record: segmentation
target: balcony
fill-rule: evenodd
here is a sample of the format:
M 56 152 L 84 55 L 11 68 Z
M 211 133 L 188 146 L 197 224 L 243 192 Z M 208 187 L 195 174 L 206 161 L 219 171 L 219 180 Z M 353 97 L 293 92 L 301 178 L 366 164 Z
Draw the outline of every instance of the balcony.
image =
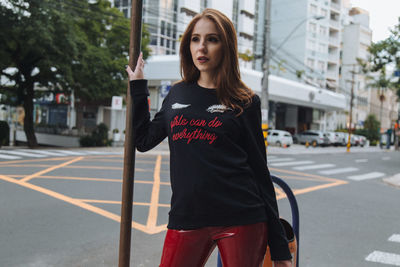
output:
M 339 12 L 340 12 L 340 5 L 339 4 L 332 1 L 331 2 L 331 8 L 336 11 Z
M 327 79 L 336 81 L 338 80 L 338 76 L 339 76 L 337 71 L 334 70 L 336 69 L 328 69 L 326 73 L 326 77 Z
M 329 24 L 331 28 L 340 29 L 340 22 L 337 20 L 333 20 L 332 18 L 329 22 Z
M 329 37 L 329 45 L 335 46 L 338 47 L 340 46 L 340 39 L 337 37 Z
M 328 56 L 328 61 L 334 63 L 336 63 L 336 65 L 339 61 L 339 53 L 329 53 Z

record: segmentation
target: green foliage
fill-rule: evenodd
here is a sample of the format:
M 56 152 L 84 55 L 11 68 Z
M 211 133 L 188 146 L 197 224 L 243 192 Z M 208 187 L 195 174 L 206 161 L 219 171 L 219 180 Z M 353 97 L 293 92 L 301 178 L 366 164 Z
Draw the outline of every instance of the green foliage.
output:
M 30 146 L 36 144 L 33 125 L 33 98 L 37 97 L 46 92 L 45 90 L 33 90 L 38 87 L 44 88 L 48 91 L 62 90 L 67 93 L 74 88 L 76 98 L 91 100 L 103 99 L 124 93 L 126 89 L 126 75 L 124 67 L 128 62 L 130 23 L 119 10 L 111 7 L 110 1 L 106 0 L 7 0 L 7 5 L 0 1 L 0 77 L 1 75 L 0 93 L 6 96 L 7 104 L 17 105 L 23 104 L 25 111 L 24 129 Z M 150 51 L 148 47 L 150 40 L 150 35 L 145 26 L 142 31 L 143 41 L 142 45 L 145 58 L 149 56 Z
M 246 62 L 250 62 L 254 60 L 255 57 L 254 56 L 248 48 L 244 53 L 239 53 L 239 58 Z
M 376 119 L 375 115 L 371 114 L 370 115 L 369 114 L 364 122 L 364 126 L 365 134 L 364 136 L 366 136 L 368 140 L 373 141 L 378 141 L 380 137 L 379 128 L 380 130 L 380 122 Z
M 9 139 L 10 129 L 8 123 L 5 121 L 0 121 L 0 147 L 4 145 L 8 145 L 9 143 Z
M 80 146 L 84 147 L 103 146 L 109 146 L 112 144 L 112 140 L 108 139 L 108 126 L 103 123 L 102 123 L 98 125 L 97 126 L 90 135 L 83 136 L 79 139 L 80 145 Z
M 369 62 L 369 67 L 371 72 L 381 72 L 390 65 L 390 66 L 396 70 L 400 70 L 400 16 L 398 19 L 398 24 L 394 26 L 391 30 L 391 35 L 387 38 L 383 40 L 373 44 L 369 47 L 369 51 L 371 55 Z M 396 94 L 399 96 L 398 100 L 400 100 L 400 77 L 395 77 L 393 76 L 388 79 L 389 81 L 389 88 L 396 90 Z M 365 70 L 367 65 L 365 63 L 362 68 Z

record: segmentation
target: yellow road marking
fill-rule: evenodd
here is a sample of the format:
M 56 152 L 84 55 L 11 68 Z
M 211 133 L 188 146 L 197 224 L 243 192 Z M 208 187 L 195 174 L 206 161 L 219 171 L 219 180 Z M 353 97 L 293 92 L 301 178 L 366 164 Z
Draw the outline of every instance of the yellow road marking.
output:
M 158 155 L 156 161 L 154 171 L 154 181 L 151 196 L 150 204 L 149 213 L 146 226 L 151 229 L 152 229 L 156 226 L 158 211 L 159 194 L 160 188 L 160 173 L 162 157 L 161 155 Z
M 325 177 L 317 175 L 309 174 L 295 171 L 291 171 L 282 169 L 273 168 L 269 168 L 269 170 L 272 170 L 277 172 L 286 173 L 292 174 L 300 176 L 305 176 L 315 178 L 322 180 L 335 182 L 339 181 L 343 181 L 338 179 Z
M 119 170 L 123 168 L 118 167 L 114 167 L 96 166 L 89 166 L 81 165 L 79 166 L 66 166 L 63 168 L 78 169 L 100 169 L 105 170 L 103 169 L 107 168 L 107 170 Z M 4 167 L 17 167 L 21 168 L 26 167 L 24 168 L 33 167 L 50 167 L 55 165 L 41 164 L 25 164 L 23 165 L 8 165 Z M 145 169 L 135 168 L 135 171 L 144 172 L 151 172 Z
M 17 163 L 35 162 L 52 161 L 61 161 L 71 159 L 76 157 L 74 156 L 70 156 L 66 157 L 53 158 L 39 159 L 35 159 L 23 160 L 5 161 L 0 162 L 0 166 L 5 165 Z
M 74 180 L 91 181 L 110 182 L 122 182 L 122 178 L 114 178 L 116 179 L 108 178 L 97 178 L 81 177 L 61 176 L 37 176 L 36 179 L 45 179 L 64 180 Z M 137 180 L 133 181 L 136 183 L 147 184 L 153 184 L 153 181 Z M 9 177 L 18 178 L 26 176 L 24 175 L 20 175 L 8 174 Z M 168 186 L 172 185 L 168 182 L 160 182 L 160 185 L 164 185 Z
M 84 199 L 83 199 L 77 199 L 83 202 L 90 203 L 110 204 L 117 204 L 121 205 L 122 202 L 121 201 L 103 200 Z M 144 206 L 150 206 L 151 204 L 152 203 L 140 202 L 133 202 L 133 205 Z M 166 204 L 158 203 L 158 206 L 161 207 L 170 207 L 170 204 Z
M 301 189 L 292 189 L 294 195 L 297 195 L 306 193 L 314 191 L 331 187 L 341 185 L 348 184 L 348 182 L 342 180 L 331 178 L 315 175 L 304 173 L 293 171 L 279 169 L 273 168 L 269 168 L 269 169 L 277 172 L 286 173 L 303 176 L 310 177 L 316 179 L 315 181 L 328 181 L 331 183 L 309 187 L 308 187 Z M 278 200 L 286 197 L 285 193 L 283 195 L 279 193 L 280 194 L 276 196 Z M 307 177 L 306 179 L 303 180 L 307 180 Z
M 84 202 L 53 191 L 47 189 L 42 187 L 8 177 L 0 174 L 0 179 L 12 183 L 34 190 L 52 197 L 66 202 L 79 207 L 100 215 L 120 223 L 121 219 L 119 215 L 112 213 Z M 161 232 L 166 229 L 166 224 L 155 227 L 153 229 L 149 229 L 144 225 L 132 221 L 132 228 L 142 231 L 149 234 L 153 234 Z
M 51 167 L 41 171 L 35 173 L 31 175 L 29 175 L 20 180 L 21 182 L 25 182 L 29 181 L 29 180 L 41 175 L 52 171 L 59 168 L 65 167 L 68 165 L 78 161 L 82 159 L 84 157 L 78 157 L 76 158 L 61 164 L 54 166 Z

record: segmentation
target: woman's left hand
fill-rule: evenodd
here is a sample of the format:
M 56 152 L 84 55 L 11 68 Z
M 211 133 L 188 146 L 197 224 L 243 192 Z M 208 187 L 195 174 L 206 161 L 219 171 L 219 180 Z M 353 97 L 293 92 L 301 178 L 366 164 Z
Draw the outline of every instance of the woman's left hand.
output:
M 128 66 L 126 68 L 129 78 L 130 81 L 144 79 L 144 75 L 143 71 L 145 63 L 143 59 L 143 53 L 141 52 L 138 58 L 136 66 L 135 71 L 131 71 L 133 70 Z
M 274 261 L 274 267 L 292 267 L 292 261 L 290 260 L 286 260 L 282 261 Z

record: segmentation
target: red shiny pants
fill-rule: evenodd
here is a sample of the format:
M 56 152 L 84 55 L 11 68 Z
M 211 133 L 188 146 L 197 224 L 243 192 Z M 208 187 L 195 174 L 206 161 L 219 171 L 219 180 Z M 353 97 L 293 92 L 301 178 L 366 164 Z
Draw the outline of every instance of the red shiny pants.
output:
M 161 261 L 160 267 L 203 267 L 207 261 L 208 258 L 216 246 L 218 246 L 222 261 L 224 267 L 260 267 L 263 261 L 267 245 L 267 223 L 258 223 L 250 225 L 227 227 L 208 227 L 192 230 L 168 230 L 166 236 Z

